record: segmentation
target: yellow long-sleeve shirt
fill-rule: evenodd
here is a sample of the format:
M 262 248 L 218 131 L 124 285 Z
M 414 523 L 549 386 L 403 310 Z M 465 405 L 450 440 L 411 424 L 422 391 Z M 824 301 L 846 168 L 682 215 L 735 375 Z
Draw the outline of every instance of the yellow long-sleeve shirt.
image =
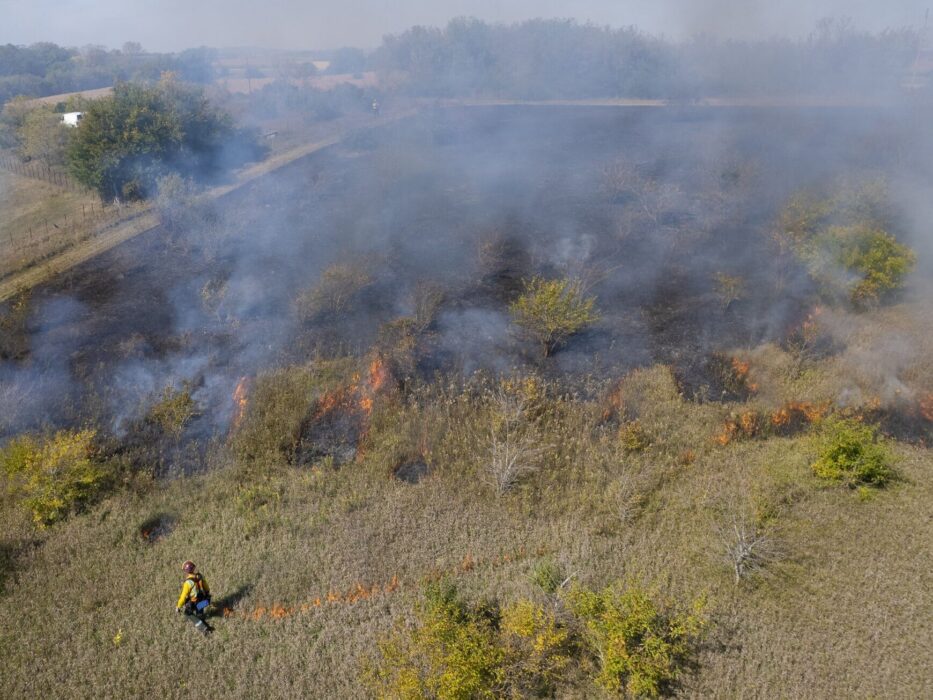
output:
M 210 595 L 209 588 L 205 579 L 198 574 L 192 574 L 187 577 L 182 586 L 182 590 L 177 603 L 176 608 L 181 609 L 187 601 L 195 602 L 197 598 L 197 590 L 198 586 L 197 581 L 200 580 L 201 588 L 205 595 Z

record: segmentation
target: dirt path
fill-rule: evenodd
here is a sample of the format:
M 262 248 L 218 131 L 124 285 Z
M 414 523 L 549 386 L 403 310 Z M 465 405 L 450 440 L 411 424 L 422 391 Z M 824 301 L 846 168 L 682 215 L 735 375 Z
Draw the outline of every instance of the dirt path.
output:
M 30 289 L 135 237 L 158 226 L 160 222 L 156 213 L 150 208 L 104 228 L 95 236 L 48 259 L 0 281 L 0 303 L 22 291 Z M 238 173 L 235 182 L 212 188 L 206 191 L 203 196 L 209 199 L 216 199 L 244 186 L 273 171 L 306 156 L 337 144 L 355 130 L 351 127 L 337 134 L 271 156 L 262 162 L 244 169 Z M 413 115 L 415 110 L 405 110 L 385 116 L 370 122 L 370 128 L 385 125 Z

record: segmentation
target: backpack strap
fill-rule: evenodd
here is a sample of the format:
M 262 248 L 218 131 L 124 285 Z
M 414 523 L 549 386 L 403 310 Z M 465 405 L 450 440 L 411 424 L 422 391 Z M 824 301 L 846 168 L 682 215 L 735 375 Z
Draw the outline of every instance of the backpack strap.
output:
M 189 602 L 192 601 L 192 594 L 194 598 L 193 602 L 198 602 L 201 596 L 202 591 L 199 582 L 200 577 L 198 573 L 190 576 L 186 579 L 186 582 L 191 581 L 192 587 L 187 597 Z

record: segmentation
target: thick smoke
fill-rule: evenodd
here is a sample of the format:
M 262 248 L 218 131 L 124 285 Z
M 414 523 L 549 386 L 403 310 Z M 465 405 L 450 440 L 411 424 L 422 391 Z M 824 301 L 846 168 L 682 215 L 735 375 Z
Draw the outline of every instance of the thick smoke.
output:
M 701 104 L 665 108 L 574 106 L 423 107 L 415 118 L 361 132 L 336 147 L 294 163 L 219 201 L 176 212 L 174 226 L 146 234 L 33 293 L 26 329 L 28 353 L 0 361 L 0 438 L 27 429 L 96 422 L 118 436 L 139 420 L 164 388 L 188 382 L 201 413 L 193 429 L 200 436 L 224 433 L 233 412 L 231 395 L 239 379 L 276 366 L 344 354 L 365 355 L 390 323 L 416 314 L 422 289 L 438 289 L 439 304 L 420 338 L 416 374 L 539 371 L 556 377 L 617 376 L 635 367 L 662 362 L 689 369 L 712 352 L 780 340 L 809 310 L 815 289 L 803 269 L 777 259 L 771 233 L 782 204 L 798 190 L 823 188 L 857 171 L 887 178 L 910 243 L 930 260 L 929 203 L 921 183 L 930 184 L 930 136 L 908 98 L 892 99 L 886 88 L 885 102 L 868 107 L 717 107 Z M 581 278 L 596 297 L 603 319 L 544 364 L 516 333 L 507 310 L 523 279 L 535 274 Z M 335 264 L 364 280 L 338 313 L 304 313 L 300 302 Z M 870 381 L 894 392 L 910 352 L 894 340 L 865 351 L 857 360 L 870 365 L 873 351 L 889 358 Z M 743 279 L 743 294 L 733 305 L 718 302 L 713 281 L 718 273 Z

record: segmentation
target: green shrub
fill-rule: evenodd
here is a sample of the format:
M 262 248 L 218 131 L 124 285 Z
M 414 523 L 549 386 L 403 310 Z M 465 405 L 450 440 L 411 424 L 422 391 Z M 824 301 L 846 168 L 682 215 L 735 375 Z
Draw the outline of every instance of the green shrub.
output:
M 826 233 L 835 251 L 836 260 L 855 277 L 848 285 L 848 295 L 853 304 L 859 307 L 872 306 L 886 299 L 899 290 L 916 263 L 916 254 L 885 231 L 873 227 L 861 226 L 857 227 L 833 227 Z
M 876 429 L 852 419 L 832 419 L 827 421 L 819 438 L 819 458 L 811 465 L 817 476 L 831 481 L 844 483 L 853 488 L 861 486 L 881 487 L 891 480 L 894 474 L 890 466 L 891 457 L 884 444 L 879 441 Z
M 551 697 L 565 679 L 575 651 L 569 631 L 559 623 L 553 612 L 527 600 L 520 600 L 502 610 L 500 622 L 500 643 L 504 647 L 505 675 L 510 691 L 506 697 Z
M 190 420 L 197 415 L 197 404 L 192 398 L 190 385 L 186 382 L 181 388 L 177 390 L 170 386 L 164 389 L 160 398 L 152 406 L 147 415 L 147 420 L 159 427 L 164 434 L 178 436 Z
M 638 420 L 625 423 L 619 428 L 619 437 L 620 443 L 624 451 L 628 453 L 637 453 L 642 452 L 650 447 L 652 443 L 650 436 Z
M 536 562 L 533 568 L 531 576 L 532 582 L 536 584 L 542 591 L 551 594 L 557 591 L 564 579 L 563 573 L 558 563 L 549 558 L 545 558 Z
M 6 477 L 9 491 L 19 497 L 21 504 L 29 510 L 37 527 L 44 528 L 64 518 L 71 512 L 79 510 L 105 489 L 110 481 L 110 472 L 95 459 L 94 440 L 97 434 L 92 430 L 79 431 L 61 431 L 47 437 L 21 436 L 10 442 L 0 453 L 0 464 Z
M 609 692 L 651 697 L 660 696 L 677 679 L 704 625 L 702 600 L 696 601 L 691 610 L 681 610 L 659 604 L 638 586 L 624 588 L 610 587 L 598 592 L 578 588 L 573 590 L 568 597 L 570 608 L 584 627 L 590 653 L 600 669 L 595 682 Z
M 240 159 L 234 153 L 244 138 L 234 127 L 230 115 L 212 105 L 199 88 L 185 86 L 167 79 L 153 85 L 138 83 L 117 83 L 112 94 L 88 104 L 80 129 L 74 129 L 69 139 L 68 160 L 71 173 L 78 182 L 97 191 L 103 201 L 114 198 L 139 199 L 155 193 L 158 178 L 184 167 L 184 174 L 199 177 L 215 174 L 222 162 L 226 164 Z M 219 158 L 222 148 L 232 158 Z
M 440 700 L 468 700 L 486 698 L 551 696 L 562 681 L 572 658 L 572 646 L 569 631 L 560 624 L 552 612 L 524 599 L 501 610 L 491 605 L 471 605 L 460 599 L 454 588 L 441 584 L 430 587 L 413 628 L 400 628 L 379 643 L 380 660 L 366 680 L 379 698 L 436 698 Z
M 427 599 L 418 616 L 418 623 L 412 630 L 400 629 L 379 644 L 380 662 L 370 675 L 370 682 L 378 697 L 407 699 L 436 698 L 440 700 L 467 700 L 499 697 L 497 690 L 505 679 L 504 655 L 491 620 L 479 610 L 470 608 L 458 598 L 455 590 L 449 587 L 436 586 L 428 591 Z
M 524 281 L 522 294 L 510 306 L 510 310 L 517 325 L 536 343 L 540 346 L 545 357 L 550 356 L 565 340 L 598 320 L 599 314 L 594 310 L 595 298 L 585 296 L 582 282 L 566 279 L 551 280 L 535 277 Z
M 871 307 L 888 299 L 901 289 L 905 280 L 916 264 L 916 254 L 887 231 L 893 221 L 890 202 L 884 183 L 869 183 L 859 188 L 842 188 L 831 198 L 819 199 L 814 197 L 798 196 L 792 199 L 782 212 L 776 237 L 782 246 L 792 251 L 808 268 L 811 276 L 820 284 L 825 295 L 835 300 L 847 299 L 857 308 Z

